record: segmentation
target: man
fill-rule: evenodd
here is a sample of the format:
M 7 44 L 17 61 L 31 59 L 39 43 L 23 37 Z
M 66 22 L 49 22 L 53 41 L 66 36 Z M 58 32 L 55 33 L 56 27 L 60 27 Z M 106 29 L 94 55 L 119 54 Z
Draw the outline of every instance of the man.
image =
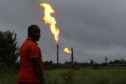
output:
M 40 49 L 37 43 L 38 40 L 39 42 L 40 34 L 40 30 L 38 26 L 36 25 L 32 25 L 28 27 L 28 37 L 22 45 L 20 49 L 20 70 L 18 80 L 19 84 L 45 84 L 43 76 L 44 64 L 42 60 L 41 50 Z

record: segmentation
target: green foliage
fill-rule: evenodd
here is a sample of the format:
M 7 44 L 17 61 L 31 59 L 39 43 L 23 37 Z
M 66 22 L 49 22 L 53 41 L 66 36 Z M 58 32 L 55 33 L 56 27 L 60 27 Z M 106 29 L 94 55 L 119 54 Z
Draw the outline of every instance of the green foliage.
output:
M 17 81 L 17 76 L 18 72 L 14 70 L 10 69 L 12 70 L 5 70 L 7 71 L 3 70 L 0 69 L 0 84 L 18 84 Z
M 0 67 L 5 67 L 3 68 L 7 67 L 11 67 L 15 65 L 16 63 L 15 62 L 17 58 L 18 54 L 18 49 L 16 39 L 16 34 L 13 32 L 8 31 L 4 32 L 0 32 Z
M 126 73 L 126 69 L 77 69 L 79 70 L 71 69 L 52 69 L 54 70 L 45 71 L 44 75 L 46 84 L 126 84 L 126 79 L 125 81 Z M 5 70 L 1 71 L 0 69 L 0 84 L 17 84 L 17 77 L 18 71 L 13 70 L 3 71 Z
M 46 84 L 126 84 L 126 79 L 125 81 L 126 73 L 125 75 L 126 71 L 125 69 L 77 69 L 79 70 L 73 69 L 54 69 L 56 70 L 51 70 L 46 72 L 45 76 Z

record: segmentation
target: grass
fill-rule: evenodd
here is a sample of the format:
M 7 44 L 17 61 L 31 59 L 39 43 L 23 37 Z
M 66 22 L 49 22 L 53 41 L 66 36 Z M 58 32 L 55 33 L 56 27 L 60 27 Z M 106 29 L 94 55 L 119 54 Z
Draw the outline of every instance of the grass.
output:
M 45 71 L 45 78 L 46 84 L 126 84 L 126 78 L 125 80 L 126 74 L 126 69 L 55 69 L 53 70 Z M 17 84 L 16 82 L 17 74 L 18 76 L 18 71 L 4 71 L 0 70 L 0 84 Z
M 14 70 L 15 71 L 10 70 L 6 71 L 2 70 L 0 70 L 0 84 L 19 84 L 15 81 L 17 80 L 16 77 L 17 79 L 17 74 L 18 72 Z

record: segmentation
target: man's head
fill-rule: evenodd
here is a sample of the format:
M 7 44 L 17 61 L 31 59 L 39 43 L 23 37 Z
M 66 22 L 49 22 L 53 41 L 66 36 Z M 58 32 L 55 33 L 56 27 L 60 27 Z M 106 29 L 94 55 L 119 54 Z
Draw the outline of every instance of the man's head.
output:
M 30 25 L 28 28 L 28 37 L 33 39 L 35 41 L 39 41 L 40 37 L 40 30 L 39 26 L 35 25 Z

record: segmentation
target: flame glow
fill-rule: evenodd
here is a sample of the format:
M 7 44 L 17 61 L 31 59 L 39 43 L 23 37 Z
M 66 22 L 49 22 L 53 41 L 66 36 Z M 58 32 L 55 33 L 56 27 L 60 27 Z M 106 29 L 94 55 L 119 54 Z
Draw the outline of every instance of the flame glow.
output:
M 64 52 L 70 54 L 68 53 L 73 53 L 70 51 L 72 50 L 68 48 L 64 48 Z
M 52 16 L 51 15 L 55 13 L 55 11 L 49 3 L 40 3 L 40 6 L 44 8 L 44 15 L 43 19 L 45 23 L 46 24 L 50 26 L 51 31 L 54 36 L 56 43 L 58 43 L 59 39 L 59 35 L 60 31 L 59 28 L 56 27 L 56 19 Z

